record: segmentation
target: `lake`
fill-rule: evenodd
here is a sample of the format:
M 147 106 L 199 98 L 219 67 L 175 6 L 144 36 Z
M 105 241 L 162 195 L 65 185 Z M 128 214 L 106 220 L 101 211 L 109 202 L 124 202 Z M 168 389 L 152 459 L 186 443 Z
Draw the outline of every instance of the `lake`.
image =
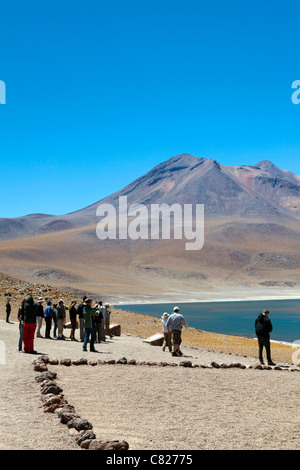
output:
M 179 308 L 189 326 L 202 330 L 238 336 L 255 337 L 254 322 L 259 313 L 265 309 L 269 309 L 270 313 L 269 317 L 273 326 L 273 331 L 270 339 L 279 341 L 292 342 L 296 340 L 300 340 L 300 299 L 289 299 L 286 300 L 246 301 L 181 303 L 176 304 Z M 166 303 L 162 304 L 115 305 L 119 309 L 129 310 L 135 313 L 144 314 L 155 317 L 160 318 L 164 312 L 172 313 L 175 304 Z

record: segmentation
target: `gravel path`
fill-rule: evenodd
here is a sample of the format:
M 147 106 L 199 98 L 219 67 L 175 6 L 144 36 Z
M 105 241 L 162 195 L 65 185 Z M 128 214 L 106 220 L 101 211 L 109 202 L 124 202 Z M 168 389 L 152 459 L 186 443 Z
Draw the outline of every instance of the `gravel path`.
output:
M 300 417 L 298 411 L 300 373 L 288 371 L 241 369 L 213 369 L 99 364 L 95 366 L 49 366 L 49 370 L 57 371 L 57 381 L 68 401 L 75 406 L 77 412 L 92 423 L 98 439 L 107 440 L 127 440 L 130 449 L 300 449 Z M 0 357 L 0 449 L 80 449 L 55 415 L 44 413 L 41 404 L 40 387 L 33 378 L 38 375 L 33 369 L 34 356 L 17 352 L 18 326 L 16 322 L 8 324 L 0 320 L 0 345 L 2 353 Z M 35 339 L 35 348 L 39 354 L 57 358 L 118 359 L 122 357 L 139 361 L 164 361 L 178 363 L 183 359 L 191 360 L 193 364 L 228 363 L 239 362 L 248 366 L 258 363 L 256 359 L 219 353 L 183 346 L 184 358 L 175 358 L 160 348 L 145 343 L 138 337 L 124 335 L 96 345 L 97 353 L 82 352 L 82 342 Z

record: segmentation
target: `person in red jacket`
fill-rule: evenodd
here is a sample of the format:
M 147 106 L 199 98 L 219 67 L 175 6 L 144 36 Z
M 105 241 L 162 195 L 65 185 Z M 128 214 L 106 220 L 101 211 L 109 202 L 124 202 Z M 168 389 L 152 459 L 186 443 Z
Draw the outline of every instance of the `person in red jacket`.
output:
M 26 300 L 24 306 L 24 322 L 23 335 L 24 353 L 35 353 L 34 348 L 34 336 L 36 328 L 36 322 L 37 308 L 32 296 L 31 294 Z

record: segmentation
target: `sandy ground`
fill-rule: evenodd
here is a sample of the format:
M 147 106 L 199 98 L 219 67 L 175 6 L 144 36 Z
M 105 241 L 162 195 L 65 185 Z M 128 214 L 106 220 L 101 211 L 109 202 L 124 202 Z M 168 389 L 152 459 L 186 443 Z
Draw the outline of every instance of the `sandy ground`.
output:
M 49 370 L 56 371 L 58 375 L 57 380 L 70 404 L 74 405 L 78 414 L 92 423 L 98 440 L 127 440 L 130 450 L 141 449 L 160 450 L 217 449 L 300 449 L 300 416 L 298 412 L 300 373 L 286 370 L 216 369 L 98 364 L 97 366 L 49 366 Z M 80 449 L 69 434 L 66 426 L 62 425 L 56 415 L 44 413 L 41 404 L 40 385 L 33 379 L 37 374 L 33 369 L 34 356 L 17 352 L 18 324 L 0 320 L 1 359 L 0 374 L 0 449 Z M 140 337 L 124 335 L 96 345 L 97 353 L 82 353 L 82 342 L 35 339 L 35 348 L 39 354 L 46 354 L 53 358 L 119 359 L 124 357 L 141 361 L 169 361 L 175 363 L 181 362 L 182 358 L 175 358 L 160 348 L 144 343 Z M 189 359 L 194 364 L 227 363 L 240 362 L 246 365 L 256 364 L 258 359 L 210 351 L 183 345 L 183 359 Z

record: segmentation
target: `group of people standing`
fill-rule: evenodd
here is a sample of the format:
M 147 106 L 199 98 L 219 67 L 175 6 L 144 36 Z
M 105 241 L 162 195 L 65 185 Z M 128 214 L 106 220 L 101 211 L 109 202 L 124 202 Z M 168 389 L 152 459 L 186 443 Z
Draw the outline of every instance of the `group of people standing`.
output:
M 76 301 L 71 302 L 70 307 L 66 307 L 62 299 L 55 305 L 48 299 L 45 311 L 43 305 L 44 299 L 40 297 L 36 303 L 30 294 L 28 298 L 23 300 L 18 312 L 19 328 L 20 334 L 18 348 L 21 353 L 23 344 L 25 353 L 34 353 L 34 336 L 36 331 L 36 337 L 42 337 L 41 330 L 43 323 L 45 319 L 45 338 L 52 339 L 50 335 L 53 321 L 53 337 L 63 341 L 65 338 L 63 332 L 66 321 L 66 311 L 69 311 L 71 326 L 70 340 L 77 341 L 75 337 L 75 331 L 79 327 L 80 335 L 80 339 L 83 343 L 83 351 L 87 351 L 87 346 L 89 342 L 91 352 L 95 352 L 95 342 L 99 343 L 106 340 L 106 335 L 112 337 L 110 329 L 110 315 L 109 304 L 103 305 L 101 300 L 92 307 L 92 299 L 88 298 L 84 296 L 81 302 L 76 309 Z M 162 324 L 164 337 L 163 352 L 167 347 L 173 356 L 183 356 L 180 348 L 182 341 L 181 336 L 182 326 L 188 327 L 186 322 L 178 307 L 174 307 L 173 313 L 169 315 L 166 311 L 162 316 Z M 269 311 L 267 309 L 260 313 L 255 321 L 255 331 L 258 339 L 259 353 L 259 361 L 263 365 L 263 348 L 266 350 L 267 361 L 269 365 L 275 365 L 271 359 L 270 334 L 273 328 L 269 316 Z M 9 300 L 6 305 L 6 321 L 9 322 L 11 308 Z
M 65 305 L 62 299 L 56 304 L 47 299 L 47 307 L 43 308 L 44 299 L 40 297 L 36 303 L 31 295 L 26 300 L 24 299 L 18 311 L 19 329 L 20 334 L 19 336 L 18 351 L 28 353 L 35 353 L 34 346 L 34 337 L 42 338 L 41 329 L 45 320 L 45 338 L 50 339 L 65 340 L 64 329 L 67 318 L 67 310 L 69 314 L 71 326 L 70 340 L 74 341 L 78 341 L 75 336 L 75 331 L 79 326 L 80 339 L 83 343 L 83 350 L 86 351 L 87 343 L 90 343 L 90 350 L 95 352 L 94 345 L 96 341 L 100 342 L 106 340 L 106 334 L 112 337 L 110 330 L 110 315 L 109 304 L 103 305 L 101 300 L 93 307 L 91 307 L 92 300 L 84 296 L 81 302 L 76 309 L 76 301 L 73 301 L 69 307 Z M 51 331 L 53 325 L 53 339 L 51 336 Z

